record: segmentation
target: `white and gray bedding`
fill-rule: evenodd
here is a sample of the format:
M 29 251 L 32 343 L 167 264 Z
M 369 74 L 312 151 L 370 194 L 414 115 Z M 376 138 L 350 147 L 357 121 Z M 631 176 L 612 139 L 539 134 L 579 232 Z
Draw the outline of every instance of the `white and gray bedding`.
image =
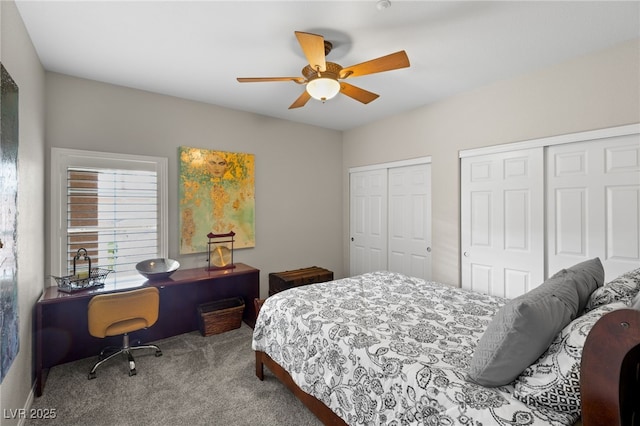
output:
M 507 299 L 476 293 L 391 272 L 376 272 L 329 282 L 291 289 L 268 298 L 260 310 L 253 337 L 253 349 L 264 352 L 286 370 L 301 389 L 319 399 L 350 425 L 396 425 L 413 424 L 436 425 L 572 425 L 577 419 L 577 414 L 556 411 L 540 406 L 530 406 L 514 398 L 514 384 L 490 388 L 468 381 L 467 373 L 476 345 L 497 311 L 506 303 Z

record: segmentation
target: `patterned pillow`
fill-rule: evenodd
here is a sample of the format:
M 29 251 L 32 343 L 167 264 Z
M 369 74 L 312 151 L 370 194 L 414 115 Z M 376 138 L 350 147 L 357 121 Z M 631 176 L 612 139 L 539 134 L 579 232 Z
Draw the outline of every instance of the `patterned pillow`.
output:
M 611 304 L 601 306 L 577 318 L 564 328 L 556 337 L 545 353 L 533 364 L 523 371 L 515 383 L 514 397 L 530 406 L 545 407 L 553 410 L 570 414 L 579 417 L 581 408 L 580 397 L 580 368 L 582 352 L 587 335 L 597 320 L 605 314 L 614 310 L 629 308 L 624 302 L 615 302 Z
M 640 267 L 622 275 L 607 283 L 593 292 L 590 297 L 585 308 L 585 313 L 590 311 L 600 306 L 619 301 L 629 304 L 634 297 L 640 290 Z
M 640 291 L 634 298 L 631 302 L 630 307 L 631 305 L 631 309 L 640 310 Z

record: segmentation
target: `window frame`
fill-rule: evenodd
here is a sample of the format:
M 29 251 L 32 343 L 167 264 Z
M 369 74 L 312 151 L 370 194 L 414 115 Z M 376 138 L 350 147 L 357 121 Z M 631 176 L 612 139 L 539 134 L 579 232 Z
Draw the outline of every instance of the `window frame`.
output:
M 168 158 L 160 157 L 60 148 L 53 147 L 51 151 L 50 196 L 50 259 L 51 275 L 58 276 L 67 275 L 67 205 L 67 171 L 69 167 L 109 168 L 114 169 L 155 171 L 157 175 L 157 197 L 158 219 L 157 233 L 158 241 L 158 257 L 166 258 L 168 254 Z

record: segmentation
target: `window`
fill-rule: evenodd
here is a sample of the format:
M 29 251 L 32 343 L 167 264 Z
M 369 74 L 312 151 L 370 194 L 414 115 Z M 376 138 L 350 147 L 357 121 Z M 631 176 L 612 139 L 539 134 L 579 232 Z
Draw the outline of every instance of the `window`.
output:
M 74 256 L 80 248 L 86 249 L 94 267 L 112 269 L 109 280 L 122 280 L 139 276 L 134 266 L 142 260 L 159 257 L 167 257 L 167 158 L 127 155 L 53 148 L 51 164 L 51 265 L 52 275 L 67 275 L 72 273 Z

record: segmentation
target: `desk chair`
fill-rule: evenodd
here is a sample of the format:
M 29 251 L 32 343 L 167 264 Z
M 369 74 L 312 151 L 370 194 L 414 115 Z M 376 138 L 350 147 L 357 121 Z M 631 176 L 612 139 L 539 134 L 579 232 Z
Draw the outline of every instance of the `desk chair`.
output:
M 159 290 L 155 287 L 147 287 L 142 289 L 95 296 L 88 303 L 88 324 L 89 332 L 93 337 L 103 338 L 110 336 L 123 335 L 122 347 L 108 347 L 102 350 L 95 364 L 88 375 L 88 379 L 96 378 L 96 370 L 99 366 L 120 354 L 126 355 L 129 363 L 129 377 L 136 374 L 135 361 L 131 353 L 133 350 L 144 349 L 155 349 L 155 357 L 162 356 L 162 351 L 155 345 L 142 345 L 130 346 L 128 333 L 150 327 L 157 321 L 159 309 Z M 109 352 L 115 348 L 114 352 L 105 357 L 105 353 Z

